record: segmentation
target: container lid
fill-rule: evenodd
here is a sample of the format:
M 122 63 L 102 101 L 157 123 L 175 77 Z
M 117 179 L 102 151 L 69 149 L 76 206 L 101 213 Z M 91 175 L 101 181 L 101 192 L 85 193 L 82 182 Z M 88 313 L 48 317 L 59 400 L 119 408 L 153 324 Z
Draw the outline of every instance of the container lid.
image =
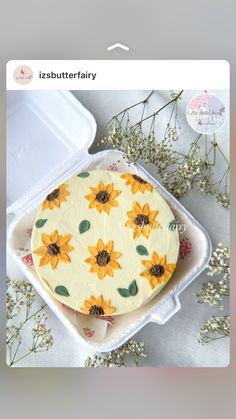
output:
M 54 182 L 60 174 L 76 160 L 79 161 L 92 143 L 96 132 L 96 123 L 93 117 L 69 91 L 44 91 L 7 91 L 7 98 L 7 209 L 7 213 L 15 213 L 41 192 L 44 188 Z

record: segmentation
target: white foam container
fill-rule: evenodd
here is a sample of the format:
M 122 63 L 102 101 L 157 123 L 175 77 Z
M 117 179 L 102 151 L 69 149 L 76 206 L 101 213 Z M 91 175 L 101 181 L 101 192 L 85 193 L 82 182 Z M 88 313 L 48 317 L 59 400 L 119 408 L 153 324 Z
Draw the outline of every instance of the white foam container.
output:
M 179 223 L 187 225 L 187 234 L 192 244 L 192 254 L 179 262 L 171 280 L 158 296 L 146 305 L 126 315 L 116 316 L 114 327 L 109 327 L 105 337 L 102 341 L 91 340 L 82 334 L 79 318 L 84 315 L 80 313 L 75 317 L 70 312 L 63 310 L 61 305 L 44 287 L 34 270 L 23 263 L 17 251 L 24 244 L 27 224 L 33 224 L 38 207 L 46 195 L 65 179 L 81 170 L 92 170 L 98 168 L 107 168 L 109 162 L 122 158 L 121 152 L 109 150 L 90 155 L 88 150 L 94 139 L 96 131 L 96 123 L 93 117 L 75 98 L 69 91 L 14 91 L 8 92 L 7 113 L 8 118 L 7 127 L 7 187 L 8 217 L 10 221 L 8 232 L 8 250 L 19 266 L 21 270 L 56 315 L 79 342 L 98 352 L 105 352 L 117 348 L 148 323 L 153 322 L 163 325 L 181 308 L 179 298 L 182 291 L 205 269 L 211 254 L 211 242 L 207 233 L 191 214 L 143 168 L 136 163 L 131 169 L 123 160 L 122 171 L 135 172 L 148 180 L 162 194 L 169 204 Z

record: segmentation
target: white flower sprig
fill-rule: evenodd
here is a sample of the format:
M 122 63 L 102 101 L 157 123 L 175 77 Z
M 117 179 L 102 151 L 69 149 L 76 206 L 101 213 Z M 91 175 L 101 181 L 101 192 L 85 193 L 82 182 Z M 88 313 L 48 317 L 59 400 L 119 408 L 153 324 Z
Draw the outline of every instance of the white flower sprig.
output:
M 198 340 L 198 342 L 202 344 L 203 345 L 210 342 L 227 337 L 230 335 L 230 316 L 225 316 L 219 317 L 213 316 L 202 326 L 201 331 Z
M 211 306 L 221 303 L 224 297 L 229 297 L 229 283 L 230 277 L 229 256 L 230 258 L 229 248 L 225 247 L 222 243 L 218 243 L 217 247 L 213 253 L 209 263 L 208 268 L 207 275 L 212 277 L 221 275 L 221 278 L 217 281 L 212 280 L 204 284 L 203 285 L 201 293 L 197 295 L 199 304 L 205 303 Z M 223 310 L 223 306 L 220 306 L 220 309 Z
M 47 304 L 38 305 L 36 301 L 36 294 L 31 284 L 24 280 L 19 280 L 15 281 L 7 277 L 6 309 L 6 320 L 7 318 L 6 333 L 7 359 L 8 365 L 12 366 L 19 362 L 30 354 L 49 350 L 53 344 L 53 338 L 51 334 L 51 329 L 48 329 L 46 325 L 47 317 L 44 309 Z M 22 336 L 26 325 L 31 326 L 32 342 L 28 350 L 23 351 L 22 346 Z
M 201 293 L 197 294 L 198 302 L 202 304 L 204 303 L 212 306 L 220 304 L 219 309 L 222 310 L 224 309 L 222 302 L 224 298 L 229 297 L 229 290 L 230 272 L 229 261 L 230 255 L 229 248 L 220 243 L 219 243 L 213 252 L 208 267 L 207 275 L 212 277 L 216 276 L 221 278 L 217 281 L 211 280 L 203 285 Z M 198 342 L 203 344 L 229 336 L 230 332 L 230 316 L 212 316 L 202 327 L 198 338 Z
M 119 150 L 124 154 L 124 158 L 131 164 L 139 160 L 153 165 L 163 184 L 172 194 L 179 198 L 193 188 L 196 188 L 201 194 L 214 196 L 219 203 L 225 208 L 229 208 L 229 194 L 228 190 L 229 162 L 218 142 L 215 134 L 211 135 L 198 135 L 190 141 L 189 149 L 187 153 L 180 153 L 177 147 L 177 143 L 181 141 L 181 137 L 180 132 L 181 128 L 178 117 L 178 103 L 184 92 L 171 92 L 169 101 L 159 109 L 149 115 L 146 114 L 146 106 L 156 92 L 152 91 L 144 100 L 137 103 L 126 108 L 113 117 L 108 124 L 109 129 L 107 134 L 101 141 L 102 144 L 106 144 L 111 147 Z M 157 139 L 155 128 L 159 115 L 165 108 L 170 109 L 170 114 L 166 124 L 165 132 L 161 138 Z M 214 169 L 219 158 L 224 160 L 226 167 L 225 171 L 220 179 L 216 179 Z M 135 108 L 140 109 L 140 118 L 137 122 L 132 120 L 129 112 Z
M 133 361 L 136 367 L 140 366 L 142 358 L 146 357 L 144 350 L 144 343 L 132 340 L 130 340 L 116 350 L 91 357 L 86 358 L 84 366 L 87 367 L 126 367 L 131 365 L 129 361 Z

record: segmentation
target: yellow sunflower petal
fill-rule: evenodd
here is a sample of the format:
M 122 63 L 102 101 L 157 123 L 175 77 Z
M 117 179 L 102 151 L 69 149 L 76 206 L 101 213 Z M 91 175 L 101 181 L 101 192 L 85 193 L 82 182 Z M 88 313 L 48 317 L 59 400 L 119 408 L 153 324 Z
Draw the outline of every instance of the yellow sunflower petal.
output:
M 94 247 L 88 246 L 88 250 L 91 255 L 96 256 L 98 253 L 98 251 L 96 247 Z
M 104 267 L 98 267 L 98 269 L 97 274 L 99 279 L 103 279 L 105 277 L 106 273 L 106 268 Z
M 44 255 L 40 260 L 39 262 L 39 266 L 42 266 L 48 263 L 49 261 L 49 256 L 48 255 Z
M 119 190 L 113 190 L 110 195 L 110 198 L 113 199 L 120 195 L 121 191 Z
M 91 266 L 89 271 L 92 272 L 98 272 L 99 266 L 100 265 L 95 264 Z
M 149 269 L 153 266 L 151 261 L 143 260 L 140 262 L 144 265 L 143 266 Z
M 92 193 L 84 196 L 87 200 L 94 200 L 96 197 L 96 195 Z
M 136 202 L 134 202 L 132 203 L 133 209 L 136 215 L 141 213 L 141 209 L 140 205 Z
M 133 193 L 136 193 L 137 192 L 139 188 L 139 184 L 137 182 L 133 182 L 131 189 L 132 194 Z
M 63 236 L 59 236 L 57 241 L 57 245 L 60 247 L 68 243 L 72 237 L 72 235 L 71 234 L 67 234 Z
M 104 246 L 105 247 L 103 242 L 100 238 L 97 243 L 97 250 L 100 251 L 104 250 Z
M 149 205 L 148 204 L 144 204 L 143 208 L 142 209 L 142 214 L 147 215 L 149 215 L 149 210 L 150 212 L 149 207 Z
M 102 204 L 97 204 L 96 202 L 96 208 L 99 213 L 101 213 L 103 209 Z
M 144 193 L 144 192 L 146 188 L 146 184 L 139 184 L 139 191 L 143 193 Z
M 133 233 L 133 238 L 135 239 L 139 237 L 142 233 L 142 232 L 141 228 L 136 228 Z
M 155 250 L 154 252 L 153 250 L 151 258 L 154 265 L 155 264 L 159 264 L 160 262 L 160 260 L 158 255 Z
M 150 233 L 150 229 L 146 227 L 145 229 L 145 227 L 141 230 L 141 234 L 147 239 L 149 238 Z
M 147 190 L 151 192 L 153 191 L 153 186 L 149 183 L 148 183 L 145 185 L 146 189 Z
M 89 314 L 89 309 L 85 307 L 81 307 L 80 309 L 80 313 L 81 312 L 85 314 Z
M 126 227 L 130 227 L 130 228 L 134 227 L 134 225 L 133 220 L 127 220 L 125 224 Z
M 45 246 L 43 246 L 33 251 L 33 253 L 38 255 L 42 255 L 46 254 L 47 250 L 47 247 Z
M 91 301 L 85 300 L 84 302 L 84 306 L 89 309 L 90 309 L 92 305 Z
M 120 265 L 115 261 L 114 260 L 110 260 L 109 264 L 108 265 L 114 269 L 120 269 Z
M 74 247 L 67 244 L 63 244 L 65 245 L 60 246 L 60 253 L 66 253 L 71 251 L 75 248 Z
M 113 190 L 113 183 L 109 184 L 108 184 L 105 189 L 110 195 Z
M 44 210 L 48 208 L 48 202 L 49 201 L 45 200 L 42 205 L 42 209 Z
M 106 274 L 110 276 L 111 277 L 113 277 L 113 271 L 111 267 L 110 268 L 108 264 L 106 267 Z
M 86 263 L 92 264 L 96 263 L 96 259 L 93 255 L 92 257 L 90 257 L 86 259 L 85 260 Z
M 51 233 L 50 237 L 51 243 L 56 243 L 58 239 L 58 235 L 57 230 L 55 230 Z
M 105 190 L 105 186 L 103 182 L 101 180 L 98 185 L 98 188 L 101 190 Z
M 137 212 L 133 211 L 128 211 L 127 214 L 128 217 L 131 218 L 135 218 L 137 216 Z
M 103 209 L 108 215 L 110 212 L 110 207 L 109 203 L 105 203 L 104 205 L 103 203 Z
M 103 302 L 103 298 L 101 294 L 96 300 L 96 305 L 101 306 Z
M 54 270 L 56 267 L 58 263 L 58 258 L 59 257 L 55 256 L 51 258 L 50 259 L 50 264 L 52 269 Z
M 118 207 L 120 205 L 116 202 L 118 201 L 113 200 L 109 200 L 109 205 L 114 207 Z
M 48 245 L 52 243 L 49 235 L 47 235 L 43 233 L 41 235 L 41 240 L 43 244 L 47 246 Z
M 113 248 L 113 242 L 114 241 L 110 240 L 105 247 L 105 250 L 109 253 L 111 253 Z
M 113 260 L 118 259 L 121 255 L 121 253 L 120 252 L 112 251 L 110 255 L 111 259 Z
M 71 261 L 69 256 L 65 253 L 59 253 L 58 257 L 60 261 L 63 261 L 65 263 L 69 263 Z
M 56 206 L 58 209 L 60 207 L 60 203 L 61 199 L 59 200 L 60 199 L 55 199 L 53 200 L 54 206 Z

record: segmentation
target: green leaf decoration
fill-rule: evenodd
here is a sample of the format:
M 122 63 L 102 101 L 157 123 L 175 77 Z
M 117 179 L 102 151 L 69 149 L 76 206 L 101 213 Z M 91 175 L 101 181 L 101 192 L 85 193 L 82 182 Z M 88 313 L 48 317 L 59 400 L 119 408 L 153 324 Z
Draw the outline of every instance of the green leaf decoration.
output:
M 43 227 L 44 225 L 47 221 L 47 219 L 38 219 L 35 224 L 36 227 L 39 228 Z
M 118 288 L 117 290 L 118 292 L 121 296 L 127 298 L 125 297 L 130 297 L 130 293 L 128 289 L 124 288 Z
M 137 280 L 133 280 L 130 284 L 128 288 L 129 289 L 123 288 L 118 288 L 117 290 L 122 297 L 126 298 L 131 296 L 135 296 L 136 295 L 138 291 L 138 287 L 136 281 Z
M 168 227 L 168 228 L 170 231 L 174 231 L 176 228 L 176 220 L 173 219 L 173 220 L 169 222 Z
M 148 255 L 148 251 L 147 251 L 146 247 L 142 246 L 143 245 L 138 245 L 137 247 L 136 245 L 136 250 L 138 254 L 143 256 L 144 255 Z
M 89 230 L 90 228 L 90 222 L 87 220 L 83 220 L 79 225 L 79 230 L 80 234 L 82 234 Z
M 89 174 L 88 172 L 82 172 L 77 175 L 77 176 L 81 178 L 86 178 L 90 175 Z
M 66 297 L 69 297 L 70 295 L 66 287 L 61 285 L 59 287 L 58 285 L 55 289 L 55 291 L 58 295 Z
M 133 280 L 130 284 L 128 288 L 128 290 L 131 296 L 135 296 L 136 295 L 138 291 L 138 287 L 136 281 L 137 280 Z

